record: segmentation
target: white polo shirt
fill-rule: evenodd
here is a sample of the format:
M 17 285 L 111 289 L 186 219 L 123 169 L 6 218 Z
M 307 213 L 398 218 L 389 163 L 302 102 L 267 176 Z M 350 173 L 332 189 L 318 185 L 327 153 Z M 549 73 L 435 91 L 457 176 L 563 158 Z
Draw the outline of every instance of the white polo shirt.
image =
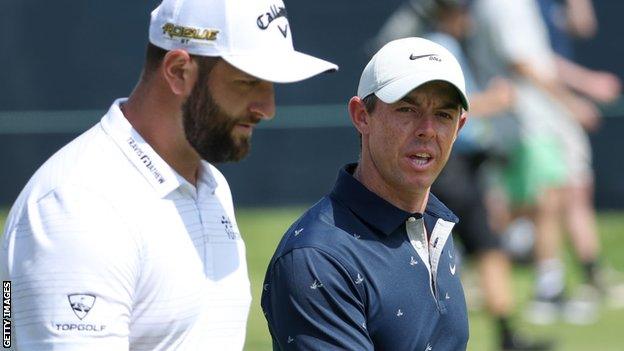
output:
M 230 189 L 223 175 L 209 163 L 203 161 L 196 188 L 179 176 L 145 141 L 132 127 L 120 111 L 118 99 L 99 123 L 57 152 L 36 172 L 18 198 L 7 219 L 0 256 L 0 274 L 3 280 L 12 280 L 14 344 L 20 350 L 223 350 L 242 350 L 251 297 L 243 243 L 235 219 Z

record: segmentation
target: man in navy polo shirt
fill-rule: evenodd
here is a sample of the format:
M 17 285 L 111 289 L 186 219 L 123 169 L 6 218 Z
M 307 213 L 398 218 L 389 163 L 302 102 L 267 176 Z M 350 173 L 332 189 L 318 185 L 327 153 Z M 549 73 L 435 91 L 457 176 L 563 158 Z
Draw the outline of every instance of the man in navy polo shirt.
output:
M 430 187 L 444 166 L 460 128 L 465 124 L 468 107 L 463 74 L 455 58 L 443 47 L 422 38 L 406 38 L 389 42 L 373 57 L 363 71 L 356 96 L 349 101 L 348 109 L 351 120 L 361 135 L 361 153 L 359 163 L 346 165 L 340 172 L 333 190 L 292 225 L 280 243 L 266 273 L 262 303 L 276 350 L 465 350 L 468 338 L 468 323 L 465 301 L 456 264 L 451 229 L 459 219 L 430 193 Z

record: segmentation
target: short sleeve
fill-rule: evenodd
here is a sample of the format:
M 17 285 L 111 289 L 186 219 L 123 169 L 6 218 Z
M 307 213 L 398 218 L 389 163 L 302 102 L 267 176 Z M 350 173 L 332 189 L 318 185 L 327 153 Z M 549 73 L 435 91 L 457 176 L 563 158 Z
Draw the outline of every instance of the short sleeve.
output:
M 364 298 L 358 289 L 352 275 L 335 259 L 325 252 L 311 248 L 294 249 L 277 260 L 272 266 L 265 282 L 262 303 L 272 336 L 275 349 L 286 350 L 373 350 L 374 347 L 368 333 L 367 328 Z
M 127 350 L 133 293 L 139 269 L 140 246 L 135 234 L 107 201 L 81 188 L 67 186 L 51 192 L 39 200 L 26 204 L 11 228 L 7 228 L 5 242 L 1 253 L 2 279 L 12 281 L 14 342 L 19 350 Z

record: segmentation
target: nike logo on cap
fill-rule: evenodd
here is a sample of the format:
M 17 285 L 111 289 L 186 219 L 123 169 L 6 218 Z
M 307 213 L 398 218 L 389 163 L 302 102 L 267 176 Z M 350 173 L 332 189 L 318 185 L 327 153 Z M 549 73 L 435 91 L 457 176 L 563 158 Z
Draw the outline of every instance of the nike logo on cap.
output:
M 411 54 L 410 56 L 410 60 L 415 60 L 427 57 L 439 56 L 436 54 L 431 54 L 421 55 L 417 55 Z

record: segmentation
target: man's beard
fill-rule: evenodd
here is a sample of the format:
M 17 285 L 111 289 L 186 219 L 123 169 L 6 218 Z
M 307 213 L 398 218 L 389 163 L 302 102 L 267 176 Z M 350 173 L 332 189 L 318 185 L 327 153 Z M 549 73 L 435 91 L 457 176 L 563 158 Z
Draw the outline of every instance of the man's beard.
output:
M 191 93 L 183 107 L 183 122 L 185 134 L 188 141 L 203 159 L 211 163 L 218 163 L 241 160 L 248 154 L 251 144 L 251 136 L 243 135 L 236 137 L 232 135 L 233 128 L 240 122 L 254 124 L 258 122 L 260 118 L 248 117 L 235 117 L 224 112 L 217 104 L 210 93 L 205 78 L 200 76 Z

